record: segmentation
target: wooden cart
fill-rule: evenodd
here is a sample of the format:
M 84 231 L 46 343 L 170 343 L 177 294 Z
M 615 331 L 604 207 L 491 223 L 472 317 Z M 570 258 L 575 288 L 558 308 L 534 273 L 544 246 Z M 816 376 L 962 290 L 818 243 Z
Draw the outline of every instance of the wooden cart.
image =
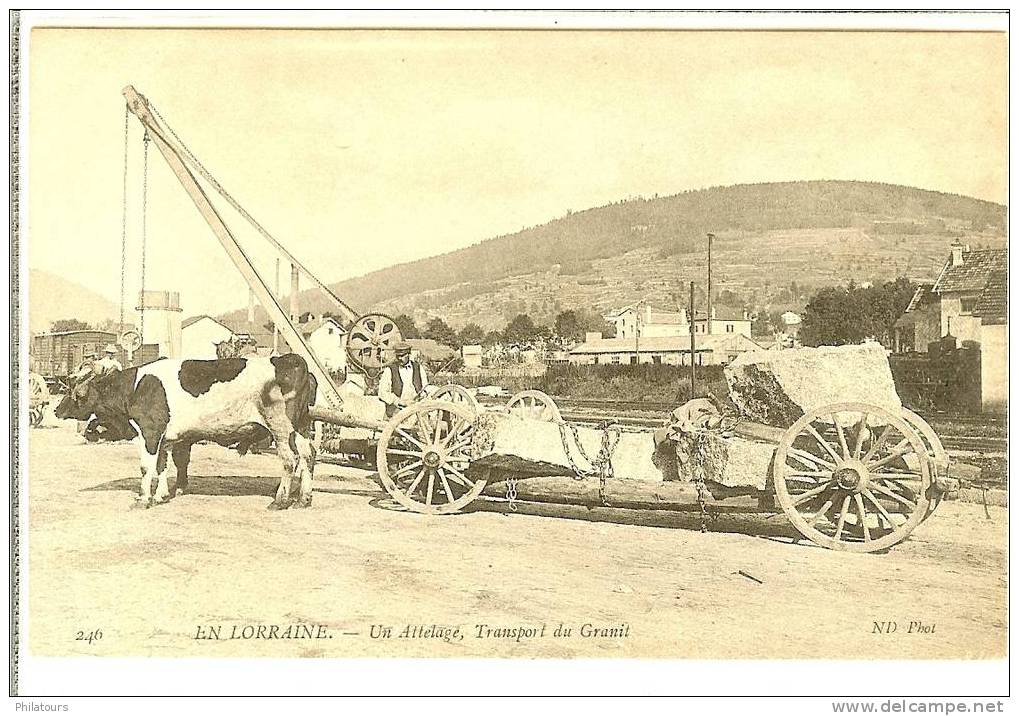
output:
M 738 433 L 769 449 L 770 469 L 763 486 L 734 490 L 702 479 L 689 503 L 694 504 L 705 495 L 712 503 L 750 494 L 758 497 L 756 512 L 782 513 L 802 536 L 823 547 L 854 552 L 882 552 L 905 539 L 934 510 L 947 486 L 948 459 L 940 440 L 927 423 L 907 409 L 897 414 L 879 406 L 850 402 L 823 406 L 811 410 L 787 429 L 753 424 L 738 425 Z M 535 391 L 512 402 L 518 410 L 492 419 L 492 411 L 481 411 L 469 400 L 429 400 L 405 408 L 382 426 L 376 452 L 378 475 L 383 487 L 398 503 L 415 512 L 437 515 L 458 513 L 480 497 L 493 482 L 515 484 L 533 477 L 559 475 L 602 482 L 627 477 L 624 466 L 614 463 L 612 452 L 621 435 L 610 427 L 602 428 L 602 450 L 585 449 L 578 439 L 567 442 L 567 436 L 577 434 L 577 427 L 563 422 L 551 398 Z M 513 472 L 493 466 L 506 463 L 489 437 L 481 435 L 495 424 L 519 436 L 561 433 L 567 460 L 541 460 L 530 466 L 517 455 Z M 637 435 L 625 435 L 630 444 L 646 444 L 650 463 L 655 449 L 650 428 Z M 666 471 L 661 474 L 661 482 L 677 479 Z M 336 418 L 318 411 L 318 419 Z

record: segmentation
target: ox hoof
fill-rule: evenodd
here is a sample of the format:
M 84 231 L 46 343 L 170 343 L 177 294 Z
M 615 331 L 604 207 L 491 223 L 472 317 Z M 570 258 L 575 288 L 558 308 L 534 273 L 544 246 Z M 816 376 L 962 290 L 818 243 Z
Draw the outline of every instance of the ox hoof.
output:
M 289 504 L 284 502 L 280 502 L 274 499 L 267 507 L 268 510 L 284 510 L 288 508 Z
M 151 498 L 147 499 L 139 497 L 131 504 L 131 509 L 147 509 L 152 506 L 152 502 Z
M 168 503 L 171 498 L 169 494 L 165 496 L 155 496 L 152 501 L 151 505 L 163 505 Z
M 301 498 L 295 502 L 294 506 L 298 508 L 309 508 L 312 503 L 312 497 L 309 495 Z
M 182 488 L 176 488 L 173 494 L 174 497 L 180 497 L 184 495 L 186 491 Z

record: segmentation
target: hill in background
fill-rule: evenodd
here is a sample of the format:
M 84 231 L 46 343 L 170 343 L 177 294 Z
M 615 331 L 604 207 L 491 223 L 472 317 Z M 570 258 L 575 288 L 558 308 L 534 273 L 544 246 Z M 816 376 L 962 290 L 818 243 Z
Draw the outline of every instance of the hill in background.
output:
M 51 323 L 56 320 L 74 318 L 94 326 L 106 320 L 117 320 L 119 311 L 113 302 L 75 282 L 38 269 L 29 269 L 29 295 L 28 303 L 29 329 L 31 333 L 49 332 Z M 133 309 L 125 320 L 133 320 Z
M 716 233 L 714 261 L 716 295 L 721 302 L 753 309 L 800 306 L 815 287 L 837 283 L 898 278 L 932 279 L 943 263 L 950 243 L 957 238 L 974 246 L 1005 246 L 1006 209 L 1001 205 L 967 197 L 887 184 L 840 181 L 809 181 L 716 187 L 664 197 L 638 197 L 579 212 L 442 255 L 394 266 L 332 285 L 334 291 L 361 312 L 408 313 L 420 322 L 437 315 L 456 328 L 471 320 L 487 328 L 498 328 L 521 311 L 544 323 L 565 308 L 591 308 L 604 311 L 644 299 L 664 308 L 685 304 L 690 279 L 705 285 L 706 232 Z M 332 308 L 318 291 L 306 291 L 300 297 L 302 310 L 321 312 Z M 328 276 L 329 267 L 319 265 L 317 273 Z M 243 319 L 244 310 L 229 315 Z

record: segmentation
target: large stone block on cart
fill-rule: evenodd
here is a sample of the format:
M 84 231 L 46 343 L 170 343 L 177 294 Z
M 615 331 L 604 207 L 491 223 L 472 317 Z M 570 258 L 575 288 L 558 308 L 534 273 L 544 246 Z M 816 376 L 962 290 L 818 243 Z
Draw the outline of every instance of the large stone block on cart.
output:
M 572 476 L 595 471 L 597 458 L 606 444 L 611 453 L 611 463 L 614 476 L 641 481 L 660 482 L 663 474 L 653 462 L 654 442 L 651 432 L 625 432 L 614 429 L 604 430 L 595 428 L 540 421 L 495 413 L 478 416 L 472 448 L 472 465 L 519 475 Z
M 576 476 L 580 474 L 597 478 L 599 457 L 605 449 L 611 460 L 612 483 L 622 480 L 647 484 L 678 483 L 692 484 L 701 479 L 728 488 L 764 489 L 767 480 L 775 445 L 756 436 L 721 435 L 708 431 L 682 436 L 656 448 L 654 434 L 649 431 L 628 431 L 615 428 L 604 429 L 530 420 L 498 414 L 489 414 L 478 417 L 472 448 L 472 465 L 518 476 Z
M 741 354 L 724 369 L 730 397 L 743 419 L 772 426 L 787 428 L 811 409 L 833 403 L 861 402 L 884 408 L 896 415 L 901 413 L 901 403 L 896 390 L 884 348 L 875 342 L 860 345 L 828 346 L 771 351 L 756 351 Z

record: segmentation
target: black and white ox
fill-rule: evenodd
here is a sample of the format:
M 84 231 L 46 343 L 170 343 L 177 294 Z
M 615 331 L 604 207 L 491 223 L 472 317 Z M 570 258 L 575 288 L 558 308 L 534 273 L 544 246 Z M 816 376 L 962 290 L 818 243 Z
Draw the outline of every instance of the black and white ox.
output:
M 272 436 L 285 469 L 270 509 L 283 509 L 295 504 L 303 508 L 311 504 L 315 449 L 301 433 L 309 427 L 308 407 L 314 403 L 317 384 L 304 359 L 294 353 L 271 358 L 259 357 L 200 360 L 163 359 L 141 366 L 101 375 L 91 372 L 76 377 L 69 392 L 54 411 L 58 419 L 97 420 L 114 439 L 137 439 L 141 458 L 141 493 L 138 501 L 145 506 L 171 499 L 166 477 L 167 453 L 171 455 L 177 470 L 176 493 L 186 492 L 191 448 L 196 441 L 210 441 L 225 446 L 247 446 Z M 298 494 L 293 496 L 292 480 L 298 481 Z M 151 489 L 154 480 L 159 480 L 154 496 Z

